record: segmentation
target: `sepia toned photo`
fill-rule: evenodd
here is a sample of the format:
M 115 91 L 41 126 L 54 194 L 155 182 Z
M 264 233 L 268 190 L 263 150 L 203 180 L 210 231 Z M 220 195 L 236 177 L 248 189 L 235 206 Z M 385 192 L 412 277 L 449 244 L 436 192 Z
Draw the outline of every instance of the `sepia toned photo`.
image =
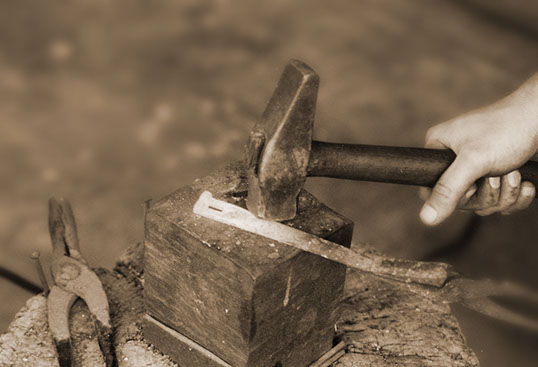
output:
M 538 181 L 538 3 L 522 0 L 361 0 L 357 1 L 135 0 L 0 0 L 0 367 L 359 367 L 368 366 L 445 367 L 533 367 L 538 365 L 538 214 L 535 198 Z

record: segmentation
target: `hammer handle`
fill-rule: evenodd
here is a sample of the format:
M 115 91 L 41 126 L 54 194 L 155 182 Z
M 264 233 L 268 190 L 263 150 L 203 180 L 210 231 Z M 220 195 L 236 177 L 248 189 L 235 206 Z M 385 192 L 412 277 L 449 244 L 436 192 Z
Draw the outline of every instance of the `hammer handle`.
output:
M 440 177 L 454 160 L 456 156 L 451 150 L 403 147 L 350 144 L 341 144 L 313 141 L 310 159 L 307 171 L 307 176 L 339 178 L 388 183 L 433 187 Z M 538 187 L 538 162 L 529 161 L 519 169 L 523 180 L 531 182 Z

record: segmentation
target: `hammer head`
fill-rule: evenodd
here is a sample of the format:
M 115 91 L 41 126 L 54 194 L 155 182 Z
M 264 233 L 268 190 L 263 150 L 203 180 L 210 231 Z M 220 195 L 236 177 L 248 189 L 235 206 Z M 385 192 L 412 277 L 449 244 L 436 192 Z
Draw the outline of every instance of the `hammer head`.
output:
M 313 126 L 319 82 L 319 76 L 306 64 L 297 60 L 293 60 L 288 63 L 282 74 L 275 91 L 260 120 L 255 126 L 251 133 L 246 155 L 246 160 L 248 179 L 248 193 L 247 206 L 250 211 L 259 217 L 277 221 L 293 219 L 296 213 L 297 198 L 306 178 L 311 148 Z

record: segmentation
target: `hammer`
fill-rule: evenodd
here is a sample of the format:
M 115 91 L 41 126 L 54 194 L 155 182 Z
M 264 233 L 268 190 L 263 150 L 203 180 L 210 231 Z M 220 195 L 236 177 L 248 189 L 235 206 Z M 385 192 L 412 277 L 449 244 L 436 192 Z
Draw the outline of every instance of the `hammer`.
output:
M 457 157 L 451 150 L 333 143 L 312 141 L 312 134 L 319 83 L 319 77 L 316 72 L 302 61 L 292 59 L 285 68 L 274 92 L 260 120 L 255 126 L 250 135 L 246 155 L 246 164 L 249 191 L 246 205 L 250 211 L 259 217 L 276 221 L 292 220 L 296 214 L 297 198 L 307 176 L 327 177 L 433 187 L 443 173 Z M 538 162 L 530 161 L 519 168 L 522 178 L 538 186 Z

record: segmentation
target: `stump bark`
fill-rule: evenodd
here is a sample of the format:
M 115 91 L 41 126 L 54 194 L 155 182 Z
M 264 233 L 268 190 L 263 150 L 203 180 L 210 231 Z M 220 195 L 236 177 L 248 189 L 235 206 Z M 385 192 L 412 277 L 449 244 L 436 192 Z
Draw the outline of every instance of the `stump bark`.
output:
M 346 284 L 346 297 L 339 310 L 340 315 L 336 333 L 348 346 L 348 352 L 334 366 L 344 367 L 375 366 L 450 366 L 466 367 L 478 366 L 479 362 L 470 348 L 465 345 L 465 339 L 456 320 L 447 304 L 435 303 L 410 291 L 405 283 L 389 281 L 349 268 Z

